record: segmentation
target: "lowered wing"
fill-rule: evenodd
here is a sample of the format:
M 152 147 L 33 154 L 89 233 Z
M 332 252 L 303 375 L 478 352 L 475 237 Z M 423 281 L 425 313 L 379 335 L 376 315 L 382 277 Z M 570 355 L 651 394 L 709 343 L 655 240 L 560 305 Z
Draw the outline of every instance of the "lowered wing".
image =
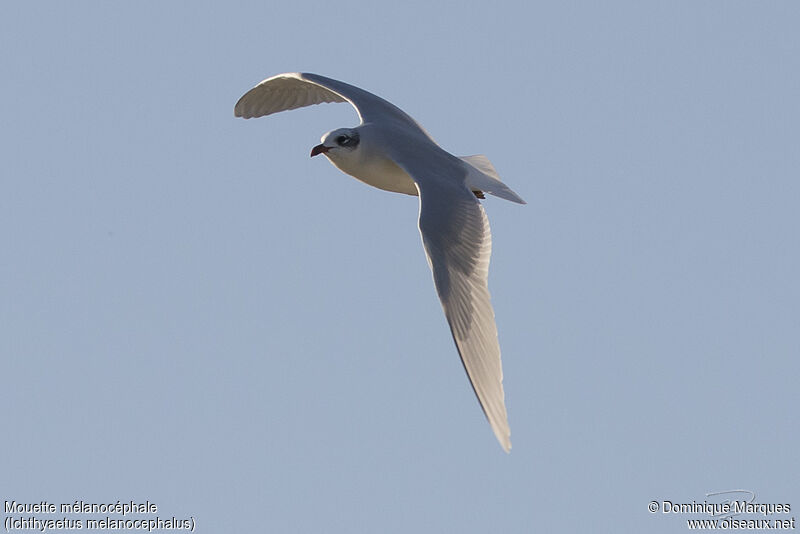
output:
M 507 453 L 511 448 L 510 433 L 504 399 L 500 350 L 496 326 L 488 288 L 488 271 L 491 252 L 491 235 L 488 219 L 482 206 L 464 182 L 465 171 L 461 166 L 449 161 L 439 160 L 436 165 L 416 158 L 402 157 L 394 160 L 409 173 L 417 185 L 420 199 L 419 229 L 438 295 L 461 359 L 477 397 L 497 439 Z

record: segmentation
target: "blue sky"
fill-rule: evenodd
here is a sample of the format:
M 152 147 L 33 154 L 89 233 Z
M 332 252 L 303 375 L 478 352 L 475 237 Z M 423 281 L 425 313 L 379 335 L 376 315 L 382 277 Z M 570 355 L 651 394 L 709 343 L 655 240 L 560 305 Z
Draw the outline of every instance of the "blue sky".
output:
M 792 2 L 338 3 L 315 1 L 302 3 L 4 3 L 0 9 L 2 192 L 0 196 L 0 348 L 4 418 L 2 499 L 28 502 L 154 501 L 162 516 L 195 517 L 199 532 L 295 532 L 677 532 L 690 516 L 647 512 L 649 501 L 702 502 L 707 492 L 743 488 L 754 492 L 758 502 L 800 504 L 797 413 L 800 342 L 799 221 L 800 7 Z M 311 71 L 361 86 L 397 104 L 419 121 L 445 149 L 460 155 L 486 153 L 505 182 L 529 202 L 525 207 L 488 197 L 494 244 L 490 284 L 500 334 L 513 451 L 506 456 L 496 442 L 465 377 L 437 300 L 416 227 L 417 199 L 367 187 L 307 153 L 325 131 L 358 123 L 349 105 L 323 105 L 251 121 L 233 119 L 233 104 L 260 79 L 285 71 Z

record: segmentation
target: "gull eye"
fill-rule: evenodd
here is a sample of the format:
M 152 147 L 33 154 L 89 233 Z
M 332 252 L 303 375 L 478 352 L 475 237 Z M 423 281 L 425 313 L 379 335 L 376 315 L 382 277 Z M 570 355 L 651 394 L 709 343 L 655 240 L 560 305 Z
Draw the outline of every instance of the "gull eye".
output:
M 338 143 L 341 147 L 342 146 L 346 145 L 350 138 L 345 135 L 341 135 L 336 138 L 337 145 Z

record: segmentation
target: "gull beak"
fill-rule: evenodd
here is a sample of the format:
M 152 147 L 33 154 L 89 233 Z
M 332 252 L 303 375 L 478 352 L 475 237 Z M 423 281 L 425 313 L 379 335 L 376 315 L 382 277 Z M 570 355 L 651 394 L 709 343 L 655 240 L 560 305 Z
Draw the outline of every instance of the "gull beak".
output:
M 330 147 L 328 147 L 323 144 L 318 144 L 320 145 L 315 146 L 312 148 L 310 156 L 313 157 L 322 153 L 325 153 L 330 150 Z

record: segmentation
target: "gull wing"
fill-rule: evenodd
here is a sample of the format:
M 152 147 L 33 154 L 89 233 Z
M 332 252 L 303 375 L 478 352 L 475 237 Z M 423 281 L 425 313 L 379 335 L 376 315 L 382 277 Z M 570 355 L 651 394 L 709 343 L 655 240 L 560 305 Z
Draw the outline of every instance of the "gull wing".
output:
M 385 100 L 367 91 L 343 82 L 311 73 L 285 73 L 265 79 L 242 96 L 234 107 L 234 116 L 248 119 L 322 103 L 335 102 L 349 102 L 356 110 L 362 123 L 394 121 L 412 129 L 426 133 L 416 121 L 397 107 Z
M 507 453 L 511 448 L 510 433 L 504 399 L 500 350 L 494 314 L 488 289 L 488 271 L 491 252 L 491 235 L 488 219 L 482 206 L 464 183 L 466 172 L 462 166 L 446 158 L 417 158 L 401 157 L 393 159 L 415 180 L 420 200 L 419 228 L 427 258 L 432 271 L 436 288 L 457 349 L 476 395 L 497 439 Z M 429 164 L 435 159 L 437 164 Z

